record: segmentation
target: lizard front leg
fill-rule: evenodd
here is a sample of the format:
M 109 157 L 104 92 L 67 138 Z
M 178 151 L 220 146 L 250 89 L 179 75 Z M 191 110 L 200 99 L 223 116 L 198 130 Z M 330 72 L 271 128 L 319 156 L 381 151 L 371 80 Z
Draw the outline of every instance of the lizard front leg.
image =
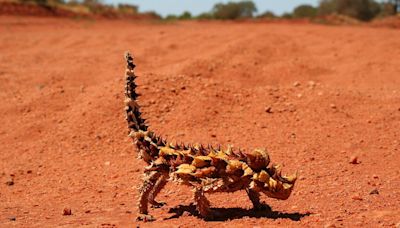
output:
M 136 220 L 143 221 L 154 221 L 155 219 L 150 215 L 148 215 L 148 207 L 149 195 L 150 193 L 153 189 L 156 184 L 157 180 L 159 179 L 162 174 L 160 171 L 153 171 L 149 172 L 146 172 L 145 175 L 144 181 L 139 191 L 139 196 L 138 205 L 139 215 Z
M 159 208 L 165 205 L 167 203 L 161 202 L 157 202 L 155 199 L 158 194 L 165 186 L 167 182 L 168 174 L 164 174 L 160 176 L 155 185 L 153 188 L 154 189 L 150 192 L 148 200 L 151 205 L 155 208 Z
M 194 191 L 194 199 L 196 203 L 196 207 L 201 216 L 206 219 L 212 219 L 213 216 L 210 207 L 210 203 L 205 196 L 203 190 L 200 188 L 195 188 Z
M 253 205 L 254 210 L 266 210 L 271 208 L 269 206 L 264 204 L 260 202 L 260 195 L 257 191 L 247 188 L 246 189 L 247 194 Z

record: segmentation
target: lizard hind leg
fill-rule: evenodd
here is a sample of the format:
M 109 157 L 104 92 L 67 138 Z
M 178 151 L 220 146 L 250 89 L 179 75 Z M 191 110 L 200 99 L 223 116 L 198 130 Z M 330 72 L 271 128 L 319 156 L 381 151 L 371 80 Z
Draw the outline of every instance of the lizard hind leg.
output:
M 157 180 L 159 179 L 162 174 L 160 171 L 153 171 L 149 172 L 146 172 L 145 175 L 144 181 L 139 191 L 139 198 L 138 203 L 139 215 L 137 218 L 138 221 L 154 221 L 155 219 L 150 215 L 148 215 L 148 210 L 149 196 L 151 192 L 156 184 Z
M 151 204 L 153 208 L 159 208 L 165 205 L 167 203 L 163 202 L 157 202 L 155 199 L 159 192 L 164 188 L 167 183 L 167 181 L 168 175 L 166 174 L 160 176 L 155 185 L 149 195 L 148 200 L 150 204 Z
M 254 190 L 247 188 L 246 187 L 246 191 L 249 198 L 253 205 L 254 210 L 260 211 L 261 210 L 271 210 L 271 209 L 268 205 L 261 203 L 260 198 L 260 193 Z

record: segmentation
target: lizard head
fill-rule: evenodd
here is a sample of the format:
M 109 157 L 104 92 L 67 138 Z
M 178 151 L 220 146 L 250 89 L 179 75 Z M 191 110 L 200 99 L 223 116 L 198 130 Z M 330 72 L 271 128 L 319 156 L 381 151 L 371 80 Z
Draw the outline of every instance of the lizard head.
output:
M 297 171 L 294 175 L 285 176 L 281 174 L 281 170 L 279 165 L 273 165 L 267 169 L 267 171 L 263 170 L 260 172 L 253 175 L 253 180 L 250 185 L 250 189 L 253 189 L 259 192 L 263 192 L 265 194 L 269 197 L 278 199 L 282 200 L 286 200 L 290 196 L 295 184 L 297 177 Z

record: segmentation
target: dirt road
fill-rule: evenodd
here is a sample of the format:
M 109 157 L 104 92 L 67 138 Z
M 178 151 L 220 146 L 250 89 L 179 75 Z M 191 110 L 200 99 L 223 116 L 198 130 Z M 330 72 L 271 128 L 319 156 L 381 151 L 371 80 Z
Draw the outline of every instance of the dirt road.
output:
M 400 219 L 400 30 L 362 27 L 348 27 L 295 24 L 209 22 L 172 23 L 74 20 L 65 19 L 0 17 L 0 227 L 34 227 L 77 226 L 100 227 L 131 227 L 135 225 L 157 227 L 186 227 L 319 226 L 398 226 Z M 261 198 L 273 208 L 273 214 L 254 213 L 245 192 L 209 195 L 212 206 L 224 215 L 220 221 L 207 222 L 197 217 L 193 210 L 192 192 L 188 188 L 170 183 L 161 193 L 159 199 L 168 203 L 164 208 L 151 210 L 157 221 L 145 224 L 135 222 L 137 189 L 144 164 L 136 159 L 136 152 L 128 137 L 123 108 L 124 67 L 123 52 L 130 49 L 136 57 L 140 102 L 152 128 L 172 140 L 192 142 L 232 144 L 247 150 L 257 147 L 267 147 L 274 163 L 282 163 L 284 172 L 291 173 L 298 169 L 300 177 L 292 196 L 286 201 Z M 63 208 L 71 209 L 72 215 L 63 215 Z

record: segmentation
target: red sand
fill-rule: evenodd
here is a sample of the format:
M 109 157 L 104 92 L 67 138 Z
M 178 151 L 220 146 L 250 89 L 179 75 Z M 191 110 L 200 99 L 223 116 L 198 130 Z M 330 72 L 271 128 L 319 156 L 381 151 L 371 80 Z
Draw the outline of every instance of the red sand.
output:
M 227 22 L 145 23 L 37 18 L 0 17 L 0 162 L 0 226 L 36 227 L 79 226 L 99 227 L 103 226 L 202 227 L 228 226 L 233 227 L 272 226 L 397 226 L 400 222 L 400 38 L 400 30 L 362 27 L 341 27 L 300 24 L 231 23 Z M 135 222 L 137 189 L 144 164 L 136 158 L 136 152 L 128 137 L 123 108 L 124 67 L 123 52 L 130 49 L 136 57 L 139 90 L 144 113 L 154 130 L 178 141 L 231 144 L 248 150 L 257 147 L 267 147 L 274 162 L 283 164 L 285 173 L 299 172 L 300 176 L 293 194 L 286 202 L 262 197 L 276 212 L 271 215 L 251 212 L 251 204 L 244 192 L 209 195 L 212 206 L 225 215 L 225 221 L 207 222 L 193 214 L 192 193 L 189 188 L 171 183 L 160 194 L 159 199 L 168 203 L 164 208 L 151 210 L 157 221 L 145 224 Z M 349 163 L 352 156 L 357 156 L 358 165 Z M 63 208 L 71 209 L 72 215 L 63 215 Z

